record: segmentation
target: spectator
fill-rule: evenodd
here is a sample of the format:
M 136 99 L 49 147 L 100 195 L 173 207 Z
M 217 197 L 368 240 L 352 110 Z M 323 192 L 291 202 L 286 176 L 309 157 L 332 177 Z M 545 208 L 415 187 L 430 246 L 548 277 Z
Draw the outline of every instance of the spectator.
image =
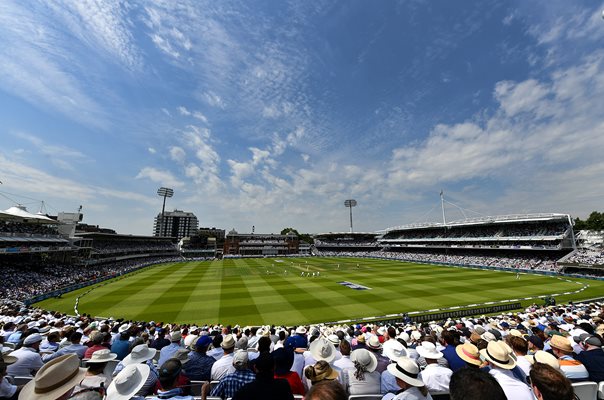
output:
M 587 380 L 589 378 L 589 374 L 585 366 L 581 362 L 574 359 L 571 355 L 573 350 L 568 338 L 558 335 L 554 335 L 549 342 L 553 353 L 559 359 L 560 369 L 563 374 L 572 382 L 578 382 Z
M 99 331 L 92 331 L 89 337 L 89 347 L 85 352 L 83 358 L 90 359 L 93 353 L 99 350 L 107 349 L 108 348 L 102 345 L 104 338 L 104 334 Z
M 334 361 L 334 367 L 335 367 L 342 371 L 348 368 L 355 368 L 354 364 L 350 358 L 351 350 L 350 343 L 346 340 L 341 340 L 339 346 L 341 355 L 340 359 Z
M 170 338 L 171 344 L 162 348 L 160 351 L 160 356 L 158 361 L 158 365 L 162 365 L 169 359 L 173 357 L 177 350 L 183 347 L 181 345 L 182 335 L 180 331 L 175 331 L 171 333 Z
M 365 394 L 380 393 L 381 385 L 381 378 L 380 373 L 376 371 L 377 361 L 375 355 L 366 349 L 357 349 L 351 353 L 351 359 L 354 365 L 354 369 L 348 369 L 341 372 L 343 384 L 346 390 L 350 395 Z
M 443 351 L 442 349 L 443 356 L 447 361 L 449 367 L 453 372 L 465 366 L 467 364 L 459 356 L 456 351 L 456 347 L 459 343 L 454 335 L 451 331 L 446 330 L 441 333 L 441 343 L 444 347 Z
M 193 396 L 188 395 L 184 395 L 182 388 L 178 387 L 178 381 L 181 376 L 182 368 L 181 362 L 177 358 L 172 358 L 167 360 L 164 364 L 162 364 L 159 370 L 159 381 L 161 389 L 157 390 L 157 397 L 150 398 L 154 400 L 164 399 L 193 400 Z
M 289 385 L 287 381 L 283 379 L 274 379 L 274 361 L 271 353 L 264 353 L 257 358 L 255 363 L 256 371 L 256 379 L 245 385 L 233 395 L 233 400 L 246 400 L 269 399 L 274 399 L 293 400 L 293 396 Z
M 339 375 L 338 371 L 332 369 L 330 365 L 327 361 L 323 360 L 319 360 L 313 365 L 307 366 L 304 370 L 304 375 L 311 383 L 313 385 L 325 380 L 333 380 L 337 379 Z
M 211 370 L 213 365 L 216 361 L 215 358 L 211 357 L 206 354 L 208 347 L 211 343 L 211 340 L 209 336 L 205 335 L 200 337 L 196 342 L 194 346 L 194 351 L 191 351 L 188 356 L 190 360 L 183 366 L 185 375 L 192 380 L 209 381 L 211 380 Z
M 427 400 L 425 399 L 431 400 L 432 398 L 428 392 L 428 389 L 419 377 L 420 370 L 416 362 L 409 358 L 404 357 L 401 358 L 395 363 L 388 365 L 388 370 L 396 379 L 397 384 L 400 389 L 397 394 L 387 393 L 381 400 Z
M 294 360 L 294 351 L 289 348 L 284 348 L 282 347 L 271 352 L 275 362 L 275 372 L 274 379 L 284 379 L 288 381 L 293 394 L 304 395 L 305 390 L 301 378 L 297 373 L 298 372 L 291 371 Z
M 69 337 L 70 344 L 65 347 L 60 348 L 59 350 L 52 354 L 43 357 L 43 361 L 46 362 L 63 355 L 73 353 L 77 355 L 80 359 L 84 358 L 84 355 L 88 347 L 80 344 L 82 337 L 82 333 L 73 330 Z
M 466 367 L 458 370 L 452 374 L 449 388 L 450 400 L 507 400 L 508 398 L 496 379 L 486 371 L 478 368 L 472 368 Z
M 38 352 L 41 343 L 43 339 L 41 335 L 37 333 L 35 333 L 26 337 L 23 342 L 23 347 L 10 353 L 10 355 L 17 358 L 17 361 L 11 365 L 9 365 L 7 369 L 8 375 L 15 376 L 34 376 L 36 373 L 44 364 L 41 357 Z
M 419 355 L 425 359 L 427 365 L 422 372 L 422 379 L 429 391 L 434 392 L 447 392 L 449 387 L 449 383 L 452 373 L 453 373 L 451 369 L 443 367 L 438 364 L 438 359 L 443 358 L 443 353 L 437 350 L 435 344 L 426 341 L 416 348 Z
M 490 368 L 489 372 L 497 381 L 502 388 L 509 399 L 520 400 L 533 400 L 532 394 L 527 384 L 516 377 L 512 371 L 516 365 L 516 362 L 502 342 L 498 341 L 490 341 L 486 349 L 480 350 L 481 356 L 487 361 Z
M 307 400 L 347 400 L 348 396 L 343 386 L 337 381 L 325 381 L 311 387 L 307 394 L 305 398 Z
M 575 399 L 574 393 L 571 382 L 561 372 L 546 364 L 536 363 L 530 371 L 530 381 L 536 400 L 571 400 Z
M 21 388 L 11 383 L 6 379 L 7 373 L 7 366 L 12 364 L 17 361 L 17 357 L 7 356 L 2 356 L 0 359 L 0 399 L 16 400 L 18 393 Z
M 141 344 L 134 347 L 131 353 L 121 361 L 116 367 L 113 374 L 114 380 L 115 381 L 122 370 L 131 365 L 136 365 L 145 364 L 149 369 L 149 373 L 144 374 L 146 379 L 137 393 L 138 396 L 145 396 L 151 393 L 158 379 L 159 374 L 152 361 L 157 351 L 155 349 L 151 349 L 145 344 Z M 125 375 L 128 376 L 135 375 L 135 371 L 131 367 L 130 373 Z M 147 370 L 145 369 L 139 370 L 138 369 L 139 374 Z
M 589 380 L 597 382 L 604 381 L 604 351 L 602 348 L 602 343 L 598 336 L 583 334 L 580 338 L 575 338 L 575 342 L 580 344 L 582 351 L 575 358 L 582 363 L 586 368 L 589 374 Z
M 483 363 L 480 357 L 479 349 L 473 344 L 469 342 L 465 342 L 465 343 L 456 347 L 456 352 L 459 357 L 465 362 L 467 367 L 476 368 L 480 367 Z
M 107 390 L 107 399 L 130 399 L 142 392 L 144 386 L 149 379 L 151 372 L 149 366 L 145 364 L 138 363 L 126 365 L 114 378 Z
M 101 349 L 103 350 L 98 350 L 92 354 L 91 358 L 87 362 L 87 366 L 88 368 L 84 377 L 78 384 L 74 391 L 78 392 L 87 388 L 92 388 L 101 387 L 107 388 L 111 382 L 111 377 L 104 374 L 104 370 L 110 360 L 115 360 L 117 356 L 115 353 L 111 353 L 109 349 Z
M 68 354 L 57 358 L 45 364 L 31 381 L 25 385 L 19 394 L 19 400 L 45 400 L 64 399 L 68 398 L 77 384 L 84 377 L 86 370 L 79 367 L 80 361 L 76 355 L 72 354 Z
M 237 391 L 246 384 L 255 380 L 255 373 L 248 368 L 248 354 L 246 350 L 238 350 L 233 357 L 233 365 L 235 372 L 227 375 L 221 379 L 219 384 L 211 391 L 211 396 L 218 396 L 224 399 L 232 398 Z
M 211 380 L 220 380 L 228 374 L 235 372 L 235 369 L 233 365 L 233 355 L 235 344 L 234 336 L 230 334 L 225 336 L 221 344 L 221 347 L 223 351 L 223 356 L 217 361 L 212 365 L 211 374 Z

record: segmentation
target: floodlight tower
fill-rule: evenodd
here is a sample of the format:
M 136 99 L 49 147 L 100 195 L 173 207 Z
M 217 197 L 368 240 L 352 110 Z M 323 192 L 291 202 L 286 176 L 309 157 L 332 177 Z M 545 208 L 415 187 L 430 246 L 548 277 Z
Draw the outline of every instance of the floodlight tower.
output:
M 171 197 L 169 198 L 173 197 L 174 192 L 173 189 L 164 187 L 160 187 L 157 191 L 158 195 L 163 197 L 163 202 L 161 218 L 160 233 L 159 231 L 160 236 L 165 236 L 166 234 L 167 229 L 166 229 L 164 216 L 165 208 L 166 198 Z
M 357 201 L 353 199 L 347 199 L 349 200 L 345 200 L 344 205 L 350 209 L 350 231 L 352 234 L 353 230 L 353 225 L 352 212 L 352 208 L 356 206 L 357 205 Z

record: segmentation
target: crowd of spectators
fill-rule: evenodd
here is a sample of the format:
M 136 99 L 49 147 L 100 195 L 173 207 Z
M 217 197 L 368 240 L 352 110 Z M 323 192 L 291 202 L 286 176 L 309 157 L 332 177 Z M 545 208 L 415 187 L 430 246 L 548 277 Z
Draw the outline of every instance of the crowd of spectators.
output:
M 566 260 L 566 262 L 571 263 L 583 264 L 594 265 L 604 265 L 604 249 L 600 248 L 601 249 L 579 249 Z
M 8 303 L 0 307 L 0 340 L 3 358 L 0 362 L 1 396 L 16 399 L 102 399 L 106 390 L 106 399 L 135 399 L 142 395 L 156 399 L 192 399 L 192 392 L 204 399 L 208 396 L 237 399 L 280 398 L 292 400 L 295 393 L 309 399 L 347 399 L 348 395 L 379 394 L 384 399 L 435 399 L 446 393 L 451 399 L 520 400 L 570 400 L 574 398 L 574 382 L 604 382 L 603 320 L 604 304 L 593 302 L 544 307 L 533 305 L 519 313 L 444 320 L 421 324 L 411 321 L 386 325 L 368 323 L 343 325 L 264 326 L 182 325 L 150 321 L 98 320 L 86 315 L 74 317 Z M 13 377 L 29 375 L 31 380 L 24 386 L 14 385 Z M 87 360 L 85 368 L 80 368 L 81 360 Z
M 454 253 L 422 251 L 418 250 L 414 251 L 385 251 L 339 252 L 315 250 L 315 255 L 324 256 L 372 257 L 405 261 L 433 263 L 446 263 L 450 264 L 483 267 L 493 267 L 518 270 L 559 271 L 556 261 L 557 257 L 545 255 L 537 256 L 530 254 L 525 255 L 501 253 L 478 254 L 475 252 L 462 252 L 458 251 Z
M 364 241 L 342 240 L 336 240 L 338 239 L 330 240 L 325 240 L 315 239 L 314 242 L 315 246 L 322 247 L 334 246 L 341 247 L 378 247 L 378 241 Z
M 176 261 L 181 258 L 173 258 L 155 257 L 151 258 L 127 260 L 85 266 L 50 263 L 27 263 L 21 262 L 14 264 L 8 261 L 0 265 L 0 273 L 2 277 L 2 284 L 0 288 L 0 299 L 8 299 L 23 300 L 59 289 L 99 278 L 117 276 L 139 269 L 146 266 L 163 262 Z
M 59 235 L 58 231 L 55 226 L 51 225 L 35 223 L 28 223 L 5 221 L 0 221 L 0 235 L 18 236 L 45 235 Z
M 431 239 L 454 238 L 458 239 L 469 238 L 505 238 L 528 237 L 561 236 L 570 228 L 568 224 L 561 223 L 549 224 L 545 225 L 542 223 L 528 223 L 526 224 L 508 224 L 484 226 L 484 225 L 471 226 L 466 225 L 459 227 L 453 226 L 445 228 L 429 228 L 421 229 L 393 230 L 385 235 L 383 239 L 395 239 L 399 240 L 418 239 Z
M 102 254 L 114 254 L 127 253 L 131 254 L 135 253 L 148 252 L 175 251 L 177 250 L 176 245 L 168 240 L 159 241 L 155 240 L 151 241 L 145 240 L 126 240 L 120 239 L 116 240 L 98 239 L 94 239 L 92 245 L 94 252 Z

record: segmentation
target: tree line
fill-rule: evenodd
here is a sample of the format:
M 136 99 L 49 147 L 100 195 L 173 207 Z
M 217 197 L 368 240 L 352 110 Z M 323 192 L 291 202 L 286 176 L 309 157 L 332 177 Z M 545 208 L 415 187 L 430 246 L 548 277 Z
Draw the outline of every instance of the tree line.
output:
M 593 211 L 586 220 L 582 220 L 578 217 L 574 219 L 574 227 L 575 231 L 580 230 L 598 230 L 596 231 L 604 230 L 604 212 L 602 213 L 595 211 Z

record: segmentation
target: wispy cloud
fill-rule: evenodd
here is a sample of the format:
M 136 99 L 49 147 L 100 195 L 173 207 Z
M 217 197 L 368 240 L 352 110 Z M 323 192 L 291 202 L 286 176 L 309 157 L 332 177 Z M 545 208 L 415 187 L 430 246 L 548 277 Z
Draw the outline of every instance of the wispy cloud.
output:
M 148 179 L 161 185 L 165 185 L 171 187 L 180 188 L 185 186 L 184 182 L 174 177 L 174 175 L 170 171 L 162 170 L 152 167 L 145 167 L 134 177 L 137 179 Z

